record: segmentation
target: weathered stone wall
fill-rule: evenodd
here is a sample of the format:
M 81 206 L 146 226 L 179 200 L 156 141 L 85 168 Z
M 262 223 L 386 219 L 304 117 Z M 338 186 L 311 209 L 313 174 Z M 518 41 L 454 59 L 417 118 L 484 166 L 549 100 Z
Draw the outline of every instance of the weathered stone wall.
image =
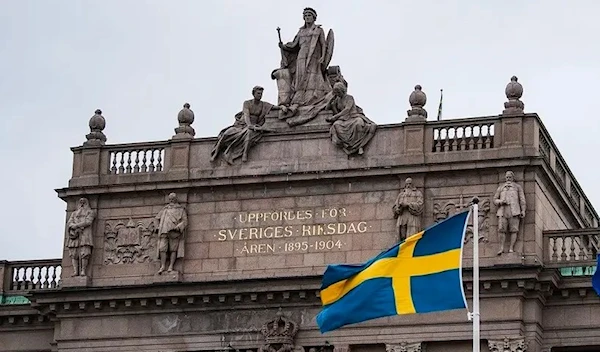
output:
M 4 329 L 0 329 L 0 351 L 7 352 L 28 352 L 32 351 L 41 352 L 51 351 L 52 342 L 54 341 L 54 330 L 51 328 L 38 329 L 34 328 L 25 328 L 23 327 L 19 330 L 14 329 L 8 330 Z

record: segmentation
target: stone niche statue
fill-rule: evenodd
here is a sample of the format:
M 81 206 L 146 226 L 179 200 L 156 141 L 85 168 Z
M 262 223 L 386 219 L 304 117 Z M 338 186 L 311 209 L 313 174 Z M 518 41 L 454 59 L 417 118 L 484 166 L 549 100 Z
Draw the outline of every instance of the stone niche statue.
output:
M 261 100 L 263 94 L 264 88 L 256 85 L 252 90 L 253 99 L 244 101 L 242 111 L 236 114 L 234 124 L 224 129 L 219 133 L 217 142 L 211 152 L 211 161 L 215 161 L 219 156 L 229 164 L 233 164 L 234 160 L 241 157 L 243 162 L 247 161 L 249 149 L 260 141 L 263 133 L 269 130 L 262 127 L 265 121 L 266 115 L 272 110 L 280 109 L 280 107 Z
M 377 125 L 367 118 L 361 109 L 355 103 L 353 96 L 347 94 L 346 86 L 341 82 L 336 82 L 333 88 L 333 96 L 327 105 L 327 109 L 333 111 L 334 115 L 327 118 L 327 122 L 332 123 L 330 131 L 332 142 L 343 149 L 345 153 L 349 155 L 354 154 L 362 155 L 364 152 L 364 148 L 374 135 L 377 127 Z
M 421 223 L 421 219 L 424 209 L 424 205 L 422 192 L 412 185 L 412 179 L 408 177 L 405 181 L 405 185 L 398 196 L 393 207 L 394 215 L 397 220 L 397 229 L 400 240 L 404 240 L 407 237 L 416 233 L 422 230 Z
M 67 232 L 66 247 L 68 248 L 73 267 L 73 272 L 72 276 L 87 276 L 87 269 L 92 251 L 93 247 L 92 226 L 94 220 L 96 216 L 96 211 L 92 210 L 89 205 L 89 201 L 85 198 L 80 198 L 78 204 L 77 209 L 71 214 L 67 223 Z
M 515 246 L 520 225 L 520 219 L 525 217 L 526 205 L 525 197 L 522 187 L 518 184 L 514 183 L 514 173 L 508 170 L 505 175 L 506 181 L 503 185 L 499 186 L 494 196 L 494 204 L 498 206 L 497 212 L 498 222 L 498 231 L 500 243 L 500 248 L 497 254 L 503 255 L 507 234 L 510 234 L 510 240 L 509 253 L 514 252 L 514 246 Z
M 176 194 L 171 192 L 168 196 L 168 204 L 159 212 L 155 218 L 155 231 L 158 235 L 158 240 L 157 253 L 160 260 L 160 267 L 157 274 L 164 272 L 168 258 L 169 259 L 168 272 L 174 272 L 174 265 L 177 258 L 183 258 L 184 254 L 184 236 L 188 223 L 187 213 L 185 207 L 178 203 Z

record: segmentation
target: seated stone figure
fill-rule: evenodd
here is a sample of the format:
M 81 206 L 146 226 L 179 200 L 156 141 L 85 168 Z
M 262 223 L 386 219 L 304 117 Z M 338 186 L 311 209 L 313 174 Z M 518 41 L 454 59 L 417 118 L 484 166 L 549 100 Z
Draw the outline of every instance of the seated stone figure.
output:
M 335 145 L 342 147 L 346 154 L 363 154 L 364 148 L 372 138 L 374 136 L 377 126 L 363 114 L 362 109 L 355 105 L 354 98 L 346 93 L 346 86 L 341 82 L 336 82 L 333 88 L 333 96 L 327 105 L 327 109 L 333 111 L 334 115 L 328 118 L 327 121 L 333 123 L 330 129 L 332 141 Z
M 259 86 L 255 86 L 252 91 L 254 99 L 248 100 L 243 103 L 243 110 L 235 115 L 235 121 L 233 125 L 226 128 L 221 131 L 218 136 L 218 140 L 211 152 L 211 161 L 215 161 L 219 156 L 229 164 L 233 164 L 234 160 L 241 157 L 243 162 L 247 161 L 248 150 L 260 140 L 264 131 L 267 131 L 261 126 L 264 124 L 266 115 L 272 110 L 280 109 L 279 107 L 263 101 L 261 101 L 264 88 Z

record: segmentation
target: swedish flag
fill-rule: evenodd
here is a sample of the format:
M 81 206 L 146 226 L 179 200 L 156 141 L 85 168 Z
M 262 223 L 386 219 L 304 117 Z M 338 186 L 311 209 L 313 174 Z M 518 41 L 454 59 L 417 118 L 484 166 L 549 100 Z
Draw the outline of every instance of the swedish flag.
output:
M 467 308 L 462 283 L 461 263 L 463 239 L 470 211 L 466 211 L 455 215 L 410 237 L 362 265 L 329 265 L 324 273 L 321 291 L 321 297 L 323 308 L 317 317 L 317 322 L 322 333 L 347 325 L 381 317 L 404 314 L 422 313 Z

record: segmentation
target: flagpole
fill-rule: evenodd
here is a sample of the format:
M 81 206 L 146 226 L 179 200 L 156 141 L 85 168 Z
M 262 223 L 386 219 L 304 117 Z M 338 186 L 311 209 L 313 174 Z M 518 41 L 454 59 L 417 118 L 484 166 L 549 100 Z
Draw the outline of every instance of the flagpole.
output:
M 472 201 L 473 231 L 473 310 L 471 314 L 473 322 L 473 352 L 480 352 L 480 329 L 479 286 L 479 237 L 478 230 L 479 226 L 478 221 L 478 207 L 479 199 L 475 196 Z

